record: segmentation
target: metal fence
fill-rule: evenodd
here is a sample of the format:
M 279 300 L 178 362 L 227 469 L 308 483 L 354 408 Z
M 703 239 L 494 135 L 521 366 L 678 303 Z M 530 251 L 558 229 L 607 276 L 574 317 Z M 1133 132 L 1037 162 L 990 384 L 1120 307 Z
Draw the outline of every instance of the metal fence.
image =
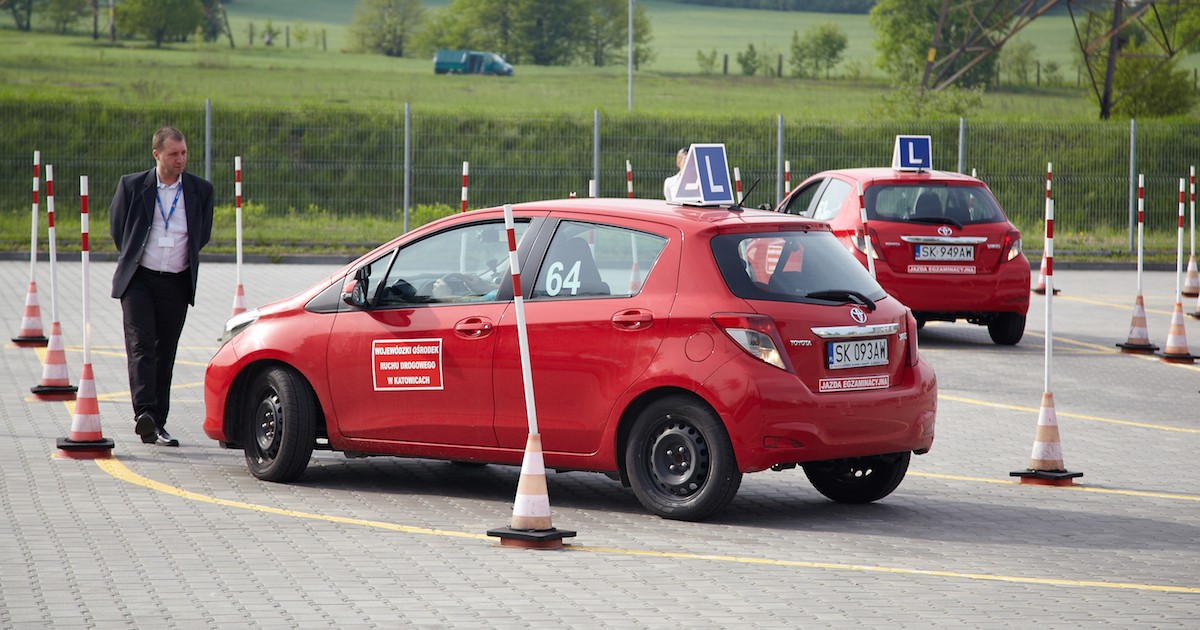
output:
M 188 134 L 191 171 L 204 174 L 215 184 L 219 204 L 233 204 L 233 156 L 243 157 L 244 202 L 270 217 L 312 215 L 393 217 L 409 229 L 409 211 L 424 205 L 459 207 L 463 162 L 469 162 L 469 208 L 588 193 L 589 180 L 595 180 L 598 196 L 626 196 L 626 160 L 632 164 L 635 197 L 660 197 L 663 179 L 675 173 L 674 152 L 692 142 L 724 142 L 732 165 L 739 168 L 745 189 L 759 181 L 747 205 L 774 203 L 783 192 L 784 163 L 790 163 L 792 187 L 810 173 L 831 168 L 889 164 L 895 134 L 931 135 L 936 168 L 977 173 L 991 187 L 1011 218 L 1027 232 L 1041 225 L 1047 162 L 1053 163 L 1053 191 L 1059 230 L 1099 231 L 1132 237 L 1136 174 L 1146 174 L 1147 232 L 1175 229 L 1178 181 L 1200 157 L 1200 122 L 976 123 L 969 120 L 934 122 L 818 122 L 788 116 L 706 119 L 587 112 L 576 115 L 417 114 L 402 104 L 393 111 L 361 112 L 331 110 L 224 109 L 206 102 L 195 106 L 130 107 L 0 102 L 0 170 L 0 209 L 27 209 L 32 151 L 40 149 L 44 163 L 55 163 L 59 197 L 68 203 L 75 187 L 61 182 L 89 174 L 94 211 L 105 211 L 119 175 L 152 166 L 149 139 L 154 129 L 168 123 Z

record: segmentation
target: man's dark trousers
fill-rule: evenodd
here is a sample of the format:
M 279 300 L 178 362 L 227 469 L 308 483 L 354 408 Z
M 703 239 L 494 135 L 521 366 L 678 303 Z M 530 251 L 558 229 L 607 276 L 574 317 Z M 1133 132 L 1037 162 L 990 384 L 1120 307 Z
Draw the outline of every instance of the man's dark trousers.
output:
M 133 389 L 131 393 L 135 416 L 145 412 L 153 417 L 158 427 L 164 427 L 169 409 L 169 398 L 174 362 L 192 293 L 190 270 L 177 273 L 157 272 L 139 266 L 121 300 L 129 376 Z

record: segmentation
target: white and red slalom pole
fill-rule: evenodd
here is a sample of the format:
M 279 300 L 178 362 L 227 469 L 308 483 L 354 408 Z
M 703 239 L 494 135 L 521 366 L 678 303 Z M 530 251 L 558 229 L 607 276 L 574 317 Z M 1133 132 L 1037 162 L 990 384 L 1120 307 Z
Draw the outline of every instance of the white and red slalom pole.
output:
M 631 164 L 630 160 L 626 160 L 626 168 L 627 190 L 627 198 L 634 198 L 633 183 L 633 178 Z
M 875 261 L 875 253 L 870 233 L 864 194 L 861 182 L 857 182 L 857 192 L 860 209 L 860 215 L 863 228 L 863 250 L 867 263 L 867 268 L 872 277 L 876 277 Z
M 525 315 L 512 206 L 505 203 L 504 211 L 514 303 L 524 395 L 529 431 L 516 494 L 510 527 L 488 530 L 487 535 L 501 538 L 501 545 L 537 549 L 562 548 L 562 538 L 575 536 L 576 532 L 556 529 L 552 525 L 544 462 L 538 428 Z
M 1137 289 L 1134 311 L 1131 321 L 1130 330 L 1126 342 L 1122 344 L 1116 344 L 1124 353 L 1151 353 L 1160 349 L 1150 343 L 1144 305 L 1143 288 L 1143 242 L 1144 220 L 1144 175 L 1139 174 L 1138 184 L 1137 221 Z
M 739 167 L 735 167 L 734 170 L 736 197 L 737 204 L 741 205 L 743 198 L 743 194 L 742 185 Z
M 464 160 L 462 171 L 461 211 L 459 212 L 467 212 L 468 192 L 468 185 L 469 163 Z
M 1189 176 L 1190 202 L 1190 251 L 1186 274 L 1182 291 L 1182 295 L 1188 297 L 1195 297 L 1200 296 L 1200 271 L 1198 271 L 1195 255 L 1196 238 L 1195 231 L 1195 197 L 1196 183 L 1195 166 L 1191 165 Z
M 240 156 L 235 156 L 235 226 L 236 260 L 235 268 L 236 284 L 232 307 L 232 315 L 237 315 L 246 311 L 244 287 L 242 280 L 243 246 L 242 198 L 243 194 L 242 185 L 242 164 Z
M 1053 284 L 1053 201 L 1048 199 L 1046 208 L 1044 254 L 1046 282 L 1045 324 L 1044 388 L 1034 443 L 1028 469 L 1010 472 L 1010 476 L 1019 477 L 1022 484 L 1052 485 L 1059 486 L 1073 484 L 1073 479 L 1082 476 L 1082 472 L 1070 472 L 1065 469 L 1051 385 L 1053 346 L 1052 320 Z
M 1183 238 L 1184 226 L 1185 198 L 1185 179 L 1179 179 L 1176 284 L 1175 302 L 1167 339 L 1164 350 L 1159 354 L 1160 359 L 1166 362 L 1192 364 L 1197 357 L 1189 352 L 1182 309 Z
M 588 184 L 588 194 L 589 198 L 598 198 L 598 188 L 596 180 L 592 179 L 589 179 Z
M 113 441 L 104 437 L 102 431 L 91 360 L 90 325 L 89 243 L 88 180 L 86 175 L 80 177 L 81 219 L 82 303 L 82 316 L 84 336 L 83 347 L 83 364 L 78 395 L 69 437 L 56 440 L 61 455 L 74 459 L 95 459 L 111 457 L 111 451 L 115 445 Z
M 48 226 L 48 239 L 50 274 L 51 318 L 51 331 L 44 361 L 41 381 L 30 390 L 40 400 L 74 400 L 78 389 L 70 384 L 60 323 L 58 318 L 57 299 L 58 286 L 56 264 L 56 235 L 53 166 L 47 163 L 45 172 L 46 186 L 46 199 Z
M 19 333 L 11 340 L 17 347 L 45 347 L 49 342 L 45 336 L 42 323 L 35 274 L 37 253 L 39 210 L 40 170 L 40 151 L 33 152 L 32 207 L 30 264 L 29 281 Z
M 784 173 L 784 190 L 785 194 L 789 193 L 791 188 L 791 175 L 790 160 L 785 160 Z
M 1038 281 L 1032 291 L 1039 294 L 1044 294 L 1047 292 L 1046 281 L 1046 270 L 1047 264 L 1044 254 L 1040 267 Z M 1048 212 L 1052 201 L 1051 189 L 1052 185 L 1052 163 L 1047 162 L 1045 200 L 1046 207 Z

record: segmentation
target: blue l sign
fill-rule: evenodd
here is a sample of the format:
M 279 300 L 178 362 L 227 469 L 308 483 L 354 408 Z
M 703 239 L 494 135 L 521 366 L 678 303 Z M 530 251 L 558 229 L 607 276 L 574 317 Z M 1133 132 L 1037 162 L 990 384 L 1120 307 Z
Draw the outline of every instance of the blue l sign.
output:
M 931 152 L 931 136 L 903 136 L 897 135 L 895 141 L 892 164 L 892 168 L 896 170 L 910 171 L 932 170 Z
M 683 168 L 683 174 L 672 199 L 675 203 L 686 203 L 692 205 L 728 205 L 734 203 L 733 183 L 730 179 L 726 151 L 723 144 L 691 144 Z

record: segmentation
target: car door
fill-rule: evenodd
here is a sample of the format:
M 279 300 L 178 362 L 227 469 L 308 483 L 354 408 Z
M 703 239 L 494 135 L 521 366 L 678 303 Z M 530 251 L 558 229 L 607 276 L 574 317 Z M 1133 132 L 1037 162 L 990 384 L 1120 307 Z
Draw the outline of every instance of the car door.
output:
M 451 227 L 401 247 L 369 264 L 369 308 L 342 311 L 335 318 L 328 350 L 328 373 L 338 428 L 347 437 L 426 443 L 490 446 L 496 444 L 492 426 L 494 403 L 491 374 L 496 329 L 511 301 L 497 299 L 501 288 L 511 292 L 504 222 L 486 221 Z M 524 220 L 517 225 L 518 239 L 529 225 Z
M 679 242 L 668 237 L 670 228 L 594 223 L 564 220 L 556 226 L 533 276 L 528 264 L 522 277 L 533 277 L 524 306 L 535 402 L 543 450 L 588 454 L 597 450 L 615 401 L 643 374 L 652 361 L 664 337 L 678 277 Z M 496 383 L 497 411 L 495 426 L 498 441 L 501 447 L 523 448 L 530 429 L 523 394 L 515 316 L 507 312 L 497 334 Z

